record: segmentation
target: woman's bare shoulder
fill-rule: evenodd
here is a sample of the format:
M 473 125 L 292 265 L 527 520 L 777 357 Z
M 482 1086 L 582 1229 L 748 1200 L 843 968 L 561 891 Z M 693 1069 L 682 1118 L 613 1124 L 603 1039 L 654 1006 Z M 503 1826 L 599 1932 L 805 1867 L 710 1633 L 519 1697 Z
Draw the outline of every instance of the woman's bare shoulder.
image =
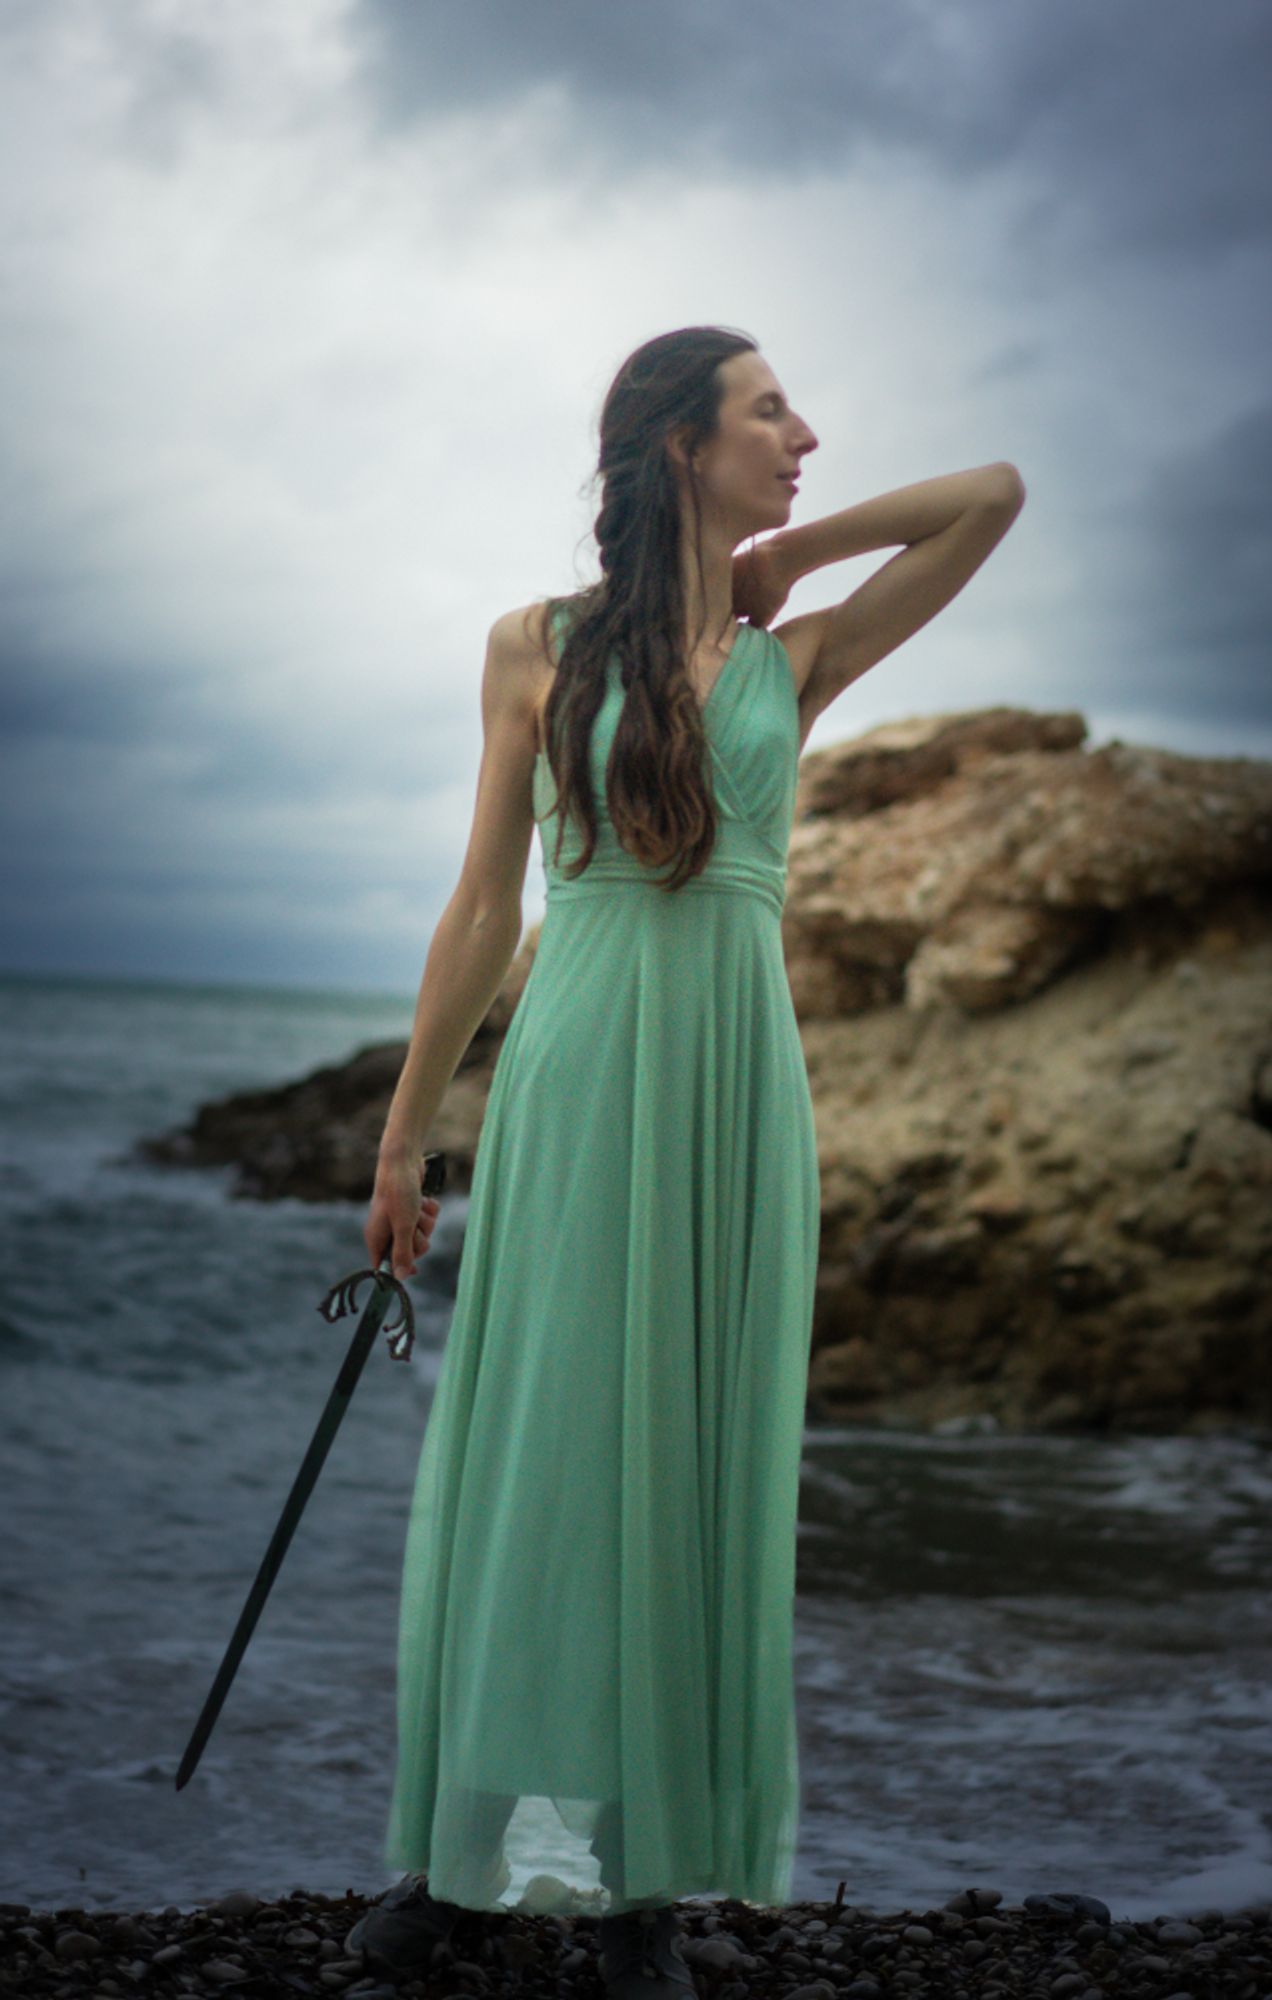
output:
M 567 607 L 571 616 L 577 616 L 583 600 L 581 595 L 540 599 L 507 612 L 496 619 L 490 630 L 490 644 L 503 658 L 532 670 L 555 672 L 564 631 L 556 616 Z
M 490 629 L 488 642 L 490 650 L 510 665 L 530 666 L 543 663 L 547 659 L 548 625 L 547 617 L 548 601 L 542 600 L 504 612 L 495 619 Z
M 483 699 L 493 707 L 506 704 L 528 718 L 536 752 L 544 746 L 541 717 L 555 677 L 556 659 L 550 648 L 549 600 L 541 600 L 504 612 L 492 623 L 488 640 Z

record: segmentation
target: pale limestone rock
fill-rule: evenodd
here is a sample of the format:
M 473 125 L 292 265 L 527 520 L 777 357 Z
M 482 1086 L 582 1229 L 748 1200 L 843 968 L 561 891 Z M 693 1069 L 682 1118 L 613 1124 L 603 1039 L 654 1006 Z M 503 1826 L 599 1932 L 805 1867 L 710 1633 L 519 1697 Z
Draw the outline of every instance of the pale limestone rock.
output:
M 1049 983 L 1066 965 L 1102 949 L 1109 914 L 1166 903 L 1177 913 L 1196 912 L 1217 887 L 1267 878 L 1272 869 L 1272 774 L 1266 764 L 1246 759 L 1197 759 L 1115 743 L 1090 753 L 1080 749 L 1081 718 L 992 709 L 977 715 L 915 719 L 806 756 L 801 765 L 784 931 L 793 995 L 800 1020 L 840 1015 L 896 999 L 917 1011 L 949 1001 L 970 1012 L 1018 1001 Z

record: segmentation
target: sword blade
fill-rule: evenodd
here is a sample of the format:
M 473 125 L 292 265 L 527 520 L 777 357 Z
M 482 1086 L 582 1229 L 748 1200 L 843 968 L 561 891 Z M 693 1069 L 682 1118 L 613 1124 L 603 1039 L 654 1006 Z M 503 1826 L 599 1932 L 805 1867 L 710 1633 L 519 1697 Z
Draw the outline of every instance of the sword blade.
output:
M 377 1271 L 375 1288 L 360 1320 L 279 1519 L 209 1693 L 178 1768 L 175 1784 L 181 1790 L 194 1772 L 282 1562 L 296 1526 L 346 1410 L 364 1364 L 397 1292 L 392 1282 Z

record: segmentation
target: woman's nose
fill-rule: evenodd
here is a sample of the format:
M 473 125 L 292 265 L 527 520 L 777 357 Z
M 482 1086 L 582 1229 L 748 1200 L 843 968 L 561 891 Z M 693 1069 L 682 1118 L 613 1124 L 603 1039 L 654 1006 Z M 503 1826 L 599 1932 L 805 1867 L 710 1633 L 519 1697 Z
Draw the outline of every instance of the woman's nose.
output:
M 801 420 L 802 431 L 801 438 L 795 448 L 799 454 L 804 455 L 818 448 L 819 440 L 808 425 Z

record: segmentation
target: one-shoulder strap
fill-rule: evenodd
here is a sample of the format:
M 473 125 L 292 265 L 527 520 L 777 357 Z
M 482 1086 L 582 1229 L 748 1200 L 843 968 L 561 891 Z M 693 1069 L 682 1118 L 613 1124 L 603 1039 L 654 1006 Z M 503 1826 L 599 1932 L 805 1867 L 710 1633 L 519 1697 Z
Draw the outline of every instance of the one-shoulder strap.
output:
M 773 632 L 765 627 L 768 655 L 776 670 L 783 693 L 798 707 L 798 697 L 793 666 L 785 643 Z

